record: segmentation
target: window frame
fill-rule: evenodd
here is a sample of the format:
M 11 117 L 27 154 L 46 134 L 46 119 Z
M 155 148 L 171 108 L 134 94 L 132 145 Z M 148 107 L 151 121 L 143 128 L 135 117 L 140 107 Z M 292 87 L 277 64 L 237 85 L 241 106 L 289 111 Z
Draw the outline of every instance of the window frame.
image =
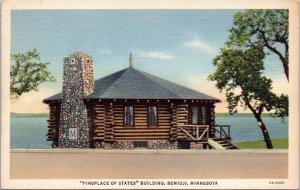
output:
M 135 122 L 133 121 L 135 121 L 134 117 L 135 113 L 134 106 L 132 105 L 125 105 L 123 109 L 123 126 L 127 128 L 131 128 L 135 126 Z M 132 125 L 127 125 L 126 122 L 126 110 L 125 112 L 126 108 L 127 107 L 132 107 L 132 123 L 131 121 Z
M 196 125 L 207 125 L 208 121 L 207 112 L 208 114 L 207 110 L 208 106 L 206 105 L 190 105 L 189 113 L 190 115 L 189 124 Z M 198 107 L 197 112 L 198 110 L 197 115 L 197 124 L 193 123 L 193 107 Z M 205 122 L 204 123 L 203 118 L 205 118 Z M 204 111 L 203 113 L 203 109 L 204 107 Z
M 207 106 L 200 106 L 200 110 L 201 114 L 200 112 L 201 118 L 201 123 L 202 125 L 206 125 L 208 123 L 207 120 Z M 204 123 L 204 119 L 205 117 L 205 121 Z M 204 109 L 204 113 L 203 111 Z
M 193 125 L 198 125 L 200 120 L 199 110 L 200 106 L 198 105 L 191 105 L 190 111 L 191 115 L 190 123 Z M 197 108 L 197 114 L 196 112 L 197 117 L 197 121 L 195 124 L 193 121 L 194 112 L 193 108 Z
M 147 105 L 147 126 L 153 128 L 158 127 L 158 106 L 156 105 Z M 156 112 L 155 117 L 156 115 L 155 120 L 155 125 L 150 125 L 150 107 L 155 107 Z

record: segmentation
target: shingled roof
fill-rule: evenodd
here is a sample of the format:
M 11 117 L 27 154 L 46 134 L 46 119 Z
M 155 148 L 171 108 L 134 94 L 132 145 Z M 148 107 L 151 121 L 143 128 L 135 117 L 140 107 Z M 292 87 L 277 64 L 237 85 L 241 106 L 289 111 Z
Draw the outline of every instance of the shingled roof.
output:
M 117 72 L 116 72 L 105 77 L 99 79 L 95 81 L 95 91 L 84 98 L 89 99 L 193 99 L 210 100 L 219 101 L 218 99 L 194 90 L 185 87 L 168 81 L 158 77 L 154 76 L 142 71 L 130 67 Z M 47 98 L 46 97 L 45 101 L 57 100 L 61 99 L 62 94 L 59 93 L 55 95 Z

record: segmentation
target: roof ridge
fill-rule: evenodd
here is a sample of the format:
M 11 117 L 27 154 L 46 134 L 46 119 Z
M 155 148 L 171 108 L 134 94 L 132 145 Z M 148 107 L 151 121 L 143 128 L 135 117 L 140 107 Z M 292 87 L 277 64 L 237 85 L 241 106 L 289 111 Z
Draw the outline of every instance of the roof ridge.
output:
M 128 69 L 121 69 L 123 70 L 119 70 L 110 74 L 108 74 L 104 76 L 101 76 L 103 77 L 96 79 L 98 80 L 94 80 L 95 82 L 102 79 L 109 77 L 112 75 L 113 75 L 122 71 L 123 71 L 123 72 L 127 70 Z M 123 75 L 122 73 L 121 75 Z
M 134 69 L 144 76 L 149 79 L 153 82 L 154 82 L 159 85 L 161 86 L 173 94 L 178 97 L 182 97 L 180 96 L 172 90 L 168 88 L 164 85 L 163 86 L 159 83 L 151 78 L 152 77 L 150 77 L 146 75 L 154 76 L 152 75 L 151 75 L 145 72 L 141 71 L 137 69 Z
M 108 89 L 111 89 L 117 81 L 121 78 L 122 78 L 122 75 L 123 77 L 125 73 L 127 73 L 130 68 L 125 68 L 127 69 L 123 69 L 119 71 L 117 72 L 119 72 L 123 70 L 125 71 L 120 75 L 121 76 L 117 78 L 109 87 L 109 88 L 106 89 L 102 94 L 102 95 L 106 93 L 108 91 L 110 90 Z

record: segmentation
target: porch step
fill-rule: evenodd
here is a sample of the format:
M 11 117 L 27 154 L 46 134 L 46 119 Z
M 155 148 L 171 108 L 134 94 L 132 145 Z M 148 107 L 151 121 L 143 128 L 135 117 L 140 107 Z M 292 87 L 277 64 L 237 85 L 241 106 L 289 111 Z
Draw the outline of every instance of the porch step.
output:
M 240 149 L 232 143 L 231 142 L 230 140 L 218 139 L 213 138 L 209 138 L 208 140 L 208 144 L 213 148 L 216 149 L 225 150 Z

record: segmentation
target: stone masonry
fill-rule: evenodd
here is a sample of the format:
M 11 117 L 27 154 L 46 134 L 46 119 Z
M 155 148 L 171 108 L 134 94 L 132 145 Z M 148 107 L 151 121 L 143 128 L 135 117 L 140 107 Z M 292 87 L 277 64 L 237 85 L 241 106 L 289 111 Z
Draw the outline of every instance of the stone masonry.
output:
M 108 149 L 134 149 L 134 141 L 117 141 L 112 143 L 106 142 L 99 142 L 95 143 L 95 147 L 97 148 Z M 149 140 L 148 143 L 147 149 L 177 149 L 178 147 L 178 143 L 167 140 Z
M 62 102 L 61 106 L 59 131 L 58 146 L 60 148 L 90 148 L 90 140 L 89 133 L 90 125 L 88 121 L 87 114 L 87 110 L 83 100 L 84 96 L 89 94 L 94 91 L 93 66 L 93 62 L 92 58 L 88 55 L 80 52 L 75 52 L 68 57 L 64 58 L 63 84 L 62 95 Z

